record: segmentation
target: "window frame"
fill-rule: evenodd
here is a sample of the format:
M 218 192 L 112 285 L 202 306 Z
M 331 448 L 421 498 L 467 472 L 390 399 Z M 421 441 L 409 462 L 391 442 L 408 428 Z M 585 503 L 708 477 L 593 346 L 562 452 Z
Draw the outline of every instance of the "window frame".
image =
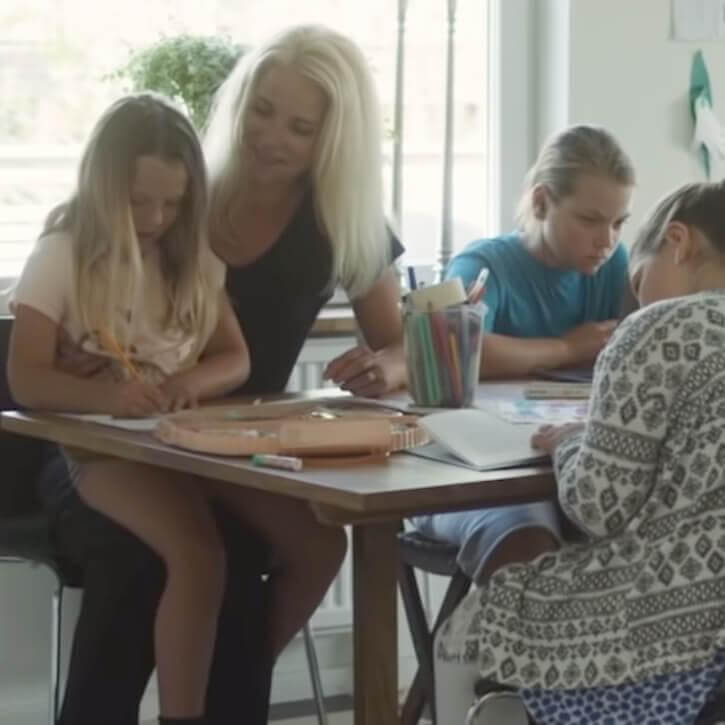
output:
M 487 162 L 487 197 L 484 202 L 488 209 L 487 227 L 483 233 L 492 236 L 507 231 L 512 227 L 523 178 L 535 154 L 536 134 L 535 111 L 537 100 L 534 93 L 534 67 L 536 39 L 533 0 L 487 0 L 488 58 L 488 74 L 486 79 L 489 116 L 487 124 L 488 134 L 484 144 L 483 155 Z M 7 311 L 7 298 L 17 276 L 6 274 L 0 277 L 0 313 Z M 43 160 L 43 154 L 20 158 L 20 162 L 31 166 Z M 10 147 L 0 145 L 0 170 L 8 156 L 2 153 Z M 49 159 L 51 165 L 56 165 L 58 157 L 53 155 Z M 335 303 L 340 304 L 340 297 L 335 297 Z

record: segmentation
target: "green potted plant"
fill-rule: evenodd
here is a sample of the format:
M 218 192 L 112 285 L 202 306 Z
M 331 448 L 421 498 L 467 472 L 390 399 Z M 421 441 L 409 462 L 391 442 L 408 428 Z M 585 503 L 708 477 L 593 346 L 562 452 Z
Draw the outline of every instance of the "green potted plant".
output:
M 151 90 L 161 93 L 180 103 L 187 111 L 197 130 L 203 128 L 215 92 L 228 75 L 246 48 L 223 37 L 182 34 L 177 36 L 163 38 L 150 46 L 133 52 L 128 62 L 111 76 L 126 79 L 134 91 Z

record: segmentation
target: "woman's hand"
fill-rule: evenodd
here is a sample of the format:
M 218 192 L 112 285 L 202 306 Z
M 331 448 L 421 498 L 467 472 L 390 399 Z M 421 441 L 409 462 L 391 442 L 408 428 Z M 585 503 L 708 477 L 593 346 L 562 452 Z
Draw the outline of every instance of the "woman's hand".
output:
M 556 448 L 562 441 L 574 434 L 584 429 L 586 423 L 580 422 L 574 422 L 560 425 L 544 425 L 532 436 L 531 443 L 533 447 L 552 456 Z
M 331 380 L 345 390 L 362 397 L 378 397 L 403 387 L 406 381 L 406 370 L 404 354 L 402 345 L 396 345 L 374 352 L 366 346 L 356 346 L 330 362 L 323 373 L 323 378 Z
M 159 388 L 168 401 L 167 412 L 174 412 L 188 408 L 194 408 L 198 407 L 198 395 L 195 389 L 181 376 L 170 376 Z
M 121 383 L 110 383 L 109 407 L 111 415 L 118 417 L 146 417 L 160 414 L 169 411 L 169 402 L 166 396 L 158 386 L 134 380 Z

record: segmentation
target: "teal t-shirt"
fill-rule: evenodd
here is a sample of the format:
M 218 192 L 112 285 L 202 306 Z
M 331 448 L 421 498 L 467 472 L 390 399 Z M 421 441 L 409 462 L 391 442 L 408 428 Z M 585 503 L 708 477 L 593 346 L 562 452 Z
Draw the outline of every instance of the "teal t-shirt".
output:
M 446 278 L 460 276 L 466 288 L 476 278 L 483 267 L 489 268 L 484 300 L 488 308 L 484 329 L 490 332 L 515 337 L 560 337 L 575 326 L 587 322 L 618 318 L 628 281 L 628 256 L 626 248 L 620 243 L 605 264 L 593 275 L 584 275 L 574 270 L 552 268 L 535 258 L 525 247 L 518 232 L 498 237 L 474 241 L 452 260 L 446 272 Z

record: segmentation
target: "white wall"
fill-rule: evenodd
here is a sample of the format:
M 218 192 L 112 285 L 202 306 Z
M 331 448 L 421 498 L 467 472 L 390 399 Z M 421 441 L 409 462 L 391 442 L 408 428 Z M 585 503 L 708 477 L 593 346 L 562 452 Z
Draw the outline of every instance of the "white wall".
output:
M 532 24 L 534 29 L 535 45 L 533 55 L 534 72 L 532 74 L 534 85 L 530 94 L 536 98 L 532 124 L 535 142 L 534 155 L 541 141 L 568 123 L 569 111 L 570 76 L 570 0 L 533 0 Z
M 699 47 L 703 50 L 711 79 L 715 112 L 725 121 L 725 43 L 696 43 L 671 40 L 671 0 L 532 0 L 537 6 L 539 28 L 548 31 L 540 39 L 537 64 L 542 68 L 555 65 L 554 58 L 568 56 L 557 69 L 559 75 L 546 81 L 554 91 L 550 98 L 541 92 L 537 114 L 538 144 L 556 127 L 575 122 L 593 122 L 604 126 L 614 133 L 633 160 L 639 178 L 633 208 L 633 223 L 624 234 L 628 241 L 641 217 L 660 196 L 680 183 L 705 179 L 697 158 L 691 151 L 692 125 L 688 103 L 689 73 L 693 54 Z
M 487 233 L 493 235 L 508 232 L 511 227 L 524 175 L 535 152 L 536 83 L 535 70 L 536 28 L 534 22 L 535 16 L 531 11 L 531 0 L 490 0 L 489 34 L 495 50 L 490 59 L 488 86 L 489 109 L 488 140 L 490 158 L 488 184 L 488 207 L 491 211 L 491 219 Z

